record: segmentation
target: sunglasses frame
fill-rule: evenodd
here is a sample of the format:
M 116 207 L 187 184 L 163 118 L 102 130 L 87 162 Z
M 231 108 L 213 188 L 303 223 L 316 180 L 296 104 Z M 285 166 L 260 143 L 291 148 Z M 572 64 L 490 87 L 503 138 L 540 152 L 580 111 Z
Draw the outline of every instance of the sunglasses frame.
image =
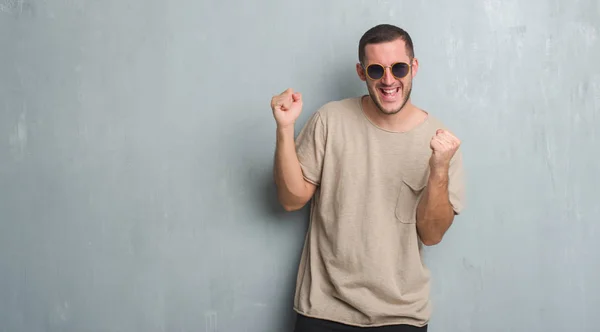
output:
M 390 66 L 385 66 L 379 63 L 372 63 L 367 66 L 361 63 L 361 67 L 362 66 L 366 76 L 370 79 L 374 81 L 381 80 L 384 76 L 389 67 L 390 72 L 394 78 L 400 80 L 407 76 L 411 71 L 413 65 L 405 62 L 400 61 L 394 63 Z M 368 70 L 369 66 L 370 67 L 374 65 L 382 66 L 384 71 L 382 77 L 378 79 L 373 78 L 369 75 Z M 404 76 L 401 77 L 395 76 L 393 72 L 391 68 L 397 64 L 402 64 L 407 65 L 409 70 L 407 72 Z

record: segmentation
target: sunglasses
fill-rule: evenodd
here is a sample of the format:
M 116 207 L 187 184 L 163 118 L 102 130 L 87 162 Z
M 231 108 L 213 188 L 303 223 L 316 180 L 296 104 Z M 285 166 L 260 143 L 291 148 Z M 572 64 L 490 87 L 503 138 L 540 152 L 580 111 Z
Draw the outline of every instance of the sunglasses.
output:
M 365 68 L 364 66 L 366 74 L 370 79 L 374 80 L 378 80 L 382 78 L 385 74 L 386 68 L 391 68 L 391 72 L 393 76 L 397 79 L 401 79 L 405 77 L 409 72 L 411 67 L 409 64 L 402 62 L 398 62 L 389 67 L 384 67 L 383 65 L 375 63 L 370 65 Z

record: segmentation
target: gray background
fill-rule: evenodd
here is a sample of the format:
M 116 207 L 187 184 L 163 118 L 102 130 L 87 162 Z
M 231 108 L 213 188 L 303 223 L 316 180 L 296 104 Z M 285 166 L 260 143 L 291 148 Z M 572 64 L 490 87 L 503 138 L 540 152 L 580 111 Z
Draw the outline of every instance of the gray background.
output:
M 600 2 L 596 0 L 374 1 L 309 1 L 0 0 L 0 331 L 217 331 L 280 332 L 291 326 L 293 288 L 308 212 L 284 213 L 277 205 L 271 171 L 276 127 L 269 106 L 271 96 L 291 87 L 303 93 L 306 104 L 296 129 L 324 102 L 362 94 L 367 90 L 355 74 L 358 41 L 365 29 L 382 22 L 398 24 L 412 33 L 421 67 L 414 86 L 414 103 L 442 119 L 463 140 L 468 186 L 468 206 L 440 245 L 425 250 L 433 275 L 434 318 L 429 331 L 461 332 L 524 331 L 598 331 L 597 315 L 600 309 L 600 250 L 598 218 L 600 97 Z

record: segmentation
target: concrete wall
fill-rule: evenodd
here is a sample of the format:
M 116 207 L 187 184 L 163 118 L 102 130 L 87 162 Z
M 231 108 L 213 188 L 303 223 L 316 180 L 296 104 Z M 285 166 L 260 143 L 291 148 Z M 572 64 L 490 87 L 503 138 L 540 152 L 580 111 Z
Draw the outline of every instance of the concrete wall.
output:
M 468 207 L 439 246 L 426 249 L 427 261 L 433 272 L 434 317 L 431 332 L 596 331 L 600 297 L 599 195 L 600 59 L 600 5 L 597 0 L 374 1 L 306 1 L 0 0 L 0 331 L 217 331 L 280 332 L 291 326 L 295 274 L 307 220 L 307 210 L 286 214 L 277 205 L 271 172 L 276 127 L 269 106 L 271 96 L 291 86 L 303 93 L 306 104 L 297 129 L 324 102 L 364 93 L 366 89 L 355 73 L 358 38 L 372 25 L 389 21 L 410 31 L 422 66 L 414 85 L 413 102 L 445 121 L 463 141 L 468 185 Z

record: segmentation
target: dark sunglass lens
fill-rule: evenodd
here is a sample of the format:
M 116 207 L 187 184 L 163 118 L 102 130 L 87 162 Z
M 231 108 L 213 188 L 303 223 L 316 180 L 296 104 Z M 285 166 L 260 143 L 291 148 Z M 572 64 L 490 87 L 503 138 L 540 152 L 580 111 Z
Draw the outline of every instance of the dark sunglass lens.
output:
M 368 76 L 373 79 L 380 79 L 384 74 L 384 69 L 382 66 L 378 65 L 370 65 L 367 69 Z
M 407 75 L 409 71 L 409 67 L 407 64 L 403 63 L 397 63 L 392 67 L 392 71 L 393 75 L 397 77 L 402 78 Z

